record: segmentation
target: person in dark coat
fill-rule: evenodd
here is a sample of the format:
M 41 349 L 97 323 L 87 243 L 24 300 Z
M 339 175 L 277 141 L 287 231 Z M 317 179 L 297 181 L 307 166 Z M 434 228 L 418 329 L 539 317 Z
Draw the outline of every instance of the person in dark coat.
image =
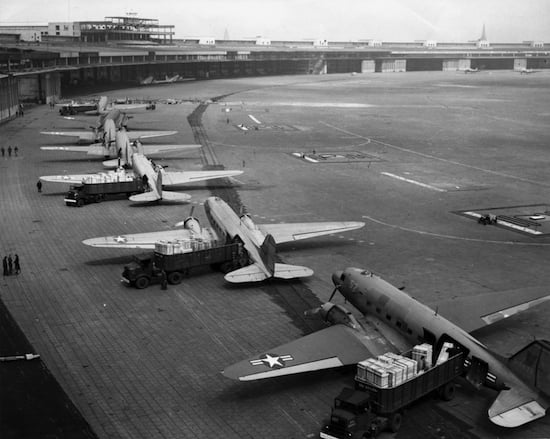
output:
M 7 276 L 9 274 L 8 269 L 8 261 L 6 255 L 3 259 L 3 276 Z
M 15 254 L 14 260 L 14 264 L 15 274 L 18 275 L 21 271 L 20 262 L 18 254 Z
M 163 270 L 162 269 L 161 276 L 161 289 L 163 290 L 167 290 L 167 275 L 165 271 Z
M 15 156 L 18 156 L 18 148 L 16 145 L 14 148 L 14 152 Z
M 37 189 L 40 194 L 42 187 L 42 183 L 40 179 L 39 179 L 36 184 Z
M 8 152 L 8 156 L 11 157 L 12 149 L 11 145 L 9 145 L 7 150 Z
M 7 261 L 8 263 L 8 275 L 12 275 L 13 273 L 13 260 L 11 254 L 9 254 L 8 257 Z

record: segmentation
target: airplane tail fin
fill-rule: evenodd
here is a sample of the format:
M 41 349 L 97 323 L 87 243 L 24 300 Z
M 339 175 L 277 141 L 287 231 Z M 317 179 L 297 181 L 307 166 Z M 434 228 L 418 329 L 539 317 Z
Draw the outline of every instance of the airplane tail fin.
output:
M 550 375 L 550 341 L 544 340 L 535 340 L 520 350 L 509 359 L 509 367 L 528 384 L 533 387 L 550 396 L 550 382 L 548 378 Z
M 265 239 L 259 250 L 260 256 L 263 264 L 272 276 L 275 271 L 275 262 L 276 246 L 275 241 L 272 235 L 268 234 Z

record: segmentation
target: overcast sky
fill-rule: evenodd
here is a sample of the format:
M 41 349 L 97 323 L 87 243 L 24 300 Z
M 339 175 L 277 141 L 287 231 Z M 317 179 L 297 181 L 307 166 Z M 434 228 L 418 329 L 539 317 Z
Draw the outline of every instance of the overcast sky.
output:
M 364 39 L 376 39 L 386 41 L 407 41 L 431 39 L 443 42 L 465 42 L 479 38 L 484 23 L 488 39 L 493 42 L 519 42 L 527 40 L 535 40 L 550 43 L 550 0 L 186 0 L 0 0 L 0 25 L 16 23 L 41 24 L 54 21 L 73 21 L 102 20 L 107 16 L 123 16 L 128 12 L 136 12 L 140 17 L 158 19 L 161 24 L 175 24 L 176 38 L 196 36 L 209 36 L 222 39 L 227 29 L 230 39 L 252 38 L 258 36 L 277 40 L 288 39 L 295 40 L 324 38 L 334 41 L 344 41 Z

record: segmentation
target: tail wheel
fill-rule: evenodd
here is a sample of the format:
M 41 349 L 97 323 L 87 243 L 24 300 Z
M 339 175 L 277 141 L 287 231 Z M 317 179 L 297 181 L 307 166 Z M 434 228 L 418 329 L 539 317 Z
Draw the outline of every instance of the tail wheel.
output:
M 183 279 L 183 275 L 181 272 L 177 271 L 173 271 L 173 272 L 168 273 L 167 278 L 168 283 L 173 284 L 171 285 L 176 285 L 181 283 Z
M 456 392 L 455 386 L 453 382 L 449 382 L 439 388 L 439 396 L 445 401 L 449 401 L 453 399 L 455 395 L 455 390 Z
M 395 433 L 400 429 L 402 422 L 402 416 L 400 412 L 394 412 L 390 417 L 388 421 L 388 424 L 389 430 Z

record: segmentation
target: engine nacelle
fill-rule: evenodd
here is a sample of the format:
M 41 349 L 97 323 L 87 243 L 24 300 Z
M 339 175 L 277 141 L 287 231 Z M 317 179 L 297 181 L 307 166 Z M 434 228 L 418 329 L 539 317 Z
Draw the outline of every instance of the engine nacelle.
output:
M 240 217 L 241 222 L 249 229 L 252 230 L 256 230 L 257 228 L 257 227 L 252 220 L 248 214 L 245 214 Z
M 334 304 L 330 302 L 327 302 L 320 307 L 320 314 L 325 321 L 332 324 L 340 324 L 355 328 L 358 326 L 358 323 L 354 316 L 346 309 L 343 306 Z
M 201 233 L 201 229 L 200 222 L 194 217 L 188 217 L 184 222 L 183 224 L 184 228 L 196 233 L 199 234 Z

